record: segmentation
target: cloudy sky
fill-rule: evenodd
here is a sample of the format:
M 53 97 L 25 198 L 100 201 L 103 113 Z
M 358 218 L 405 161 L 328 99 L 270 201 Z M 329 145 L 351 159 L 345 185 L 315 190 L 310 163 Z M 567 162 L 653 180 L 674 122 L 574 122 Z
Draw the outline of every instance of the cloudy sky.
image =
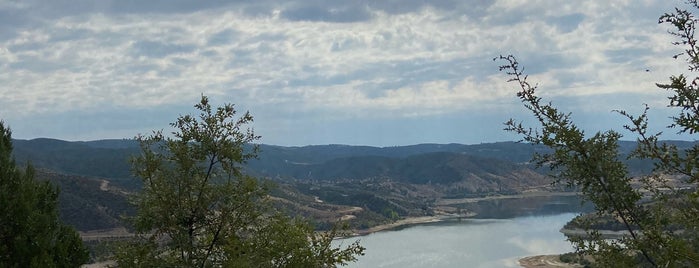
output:
M 541 94 L 569 112 L 587 131 L 615 129 L 625 121 L 612 109 L 623 109 L 635 113 L 642 111 L 642 102 L 650 105 L 658 127 L 666 126 L 673 111 L 666 109 L 665 93 L 653 85 L 687 69 L 671 56 L 681 50 L 672 46 L 667 25 L 657 25 L 658 17 L 683 2 L 662 0 L 559 1 L 555 0 L 364 0 L 342 1 L 301 0 L 214 1 L 162 0 L 156 1 L 106 0 L 0 1 L 0 116 L 13 130 L 13 137 L 24 139 L 44 137 L 72 140 L 126 138 L 164 128 L 179 115 L 194 112 L 192 106 L 205 93 L 215 104 L 234 103 L 239 110 L 249 110 L 256 119 L 253 126 L 263 143 L 285 145 L 327 144 L 357 144 L 386 146 L 425 143 L 478 143 L 518 139 L 515 135 L 502 131 L 502 123 L 511 118 L 529 121 L 515 96 L 515 85 L 506 83 L 507 78 L 491 59 L 501 54 L 516 54 L 532 80 L 540 84 Z

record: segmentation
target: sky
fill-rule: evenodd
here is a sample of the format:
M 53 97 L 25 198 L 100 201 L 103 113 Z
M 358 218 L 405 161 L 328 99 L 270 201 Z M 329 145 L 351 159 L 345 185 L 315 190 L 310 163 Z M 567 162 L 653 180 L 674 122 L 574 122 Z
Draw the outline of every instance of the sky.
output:
M 671 58 L 682 50 L 673 44 L 668 25 L 658 24 L 658 17 L 677 6 L 687 8 L 682 1 L 654 0 L 563 1 L 551 0 L 378 0 L 328 1 L 314 0 L 202 1 L 176 0 L 94 0 L 14 1 L 0 0 L 0 118 L 12 128 L 14 138 L 29 139 L 44 137 L 68 140 L 126 139 L 155 130 L 171 131 L 168 124 L 183 114 L 195 113 L 193 106 L 204 94 L 216 105 L 232 102 L 239 111 L 248 111 L 255 117 L 252 126 L 262 143 L 282 145 L 337 144 L 388 146 L 427 143 L 457 143 L 472 144 L 520 139 L 514 134 L 503 131 L 503 123 L 511 118 L 535 126 L 516 97 L 516 87 L 492 59 L 502 54 L 515 54 L 532 82 L 539 83 L 540 95 L 571 115 L 587 133 L 612 129 L 620 130 L 626 140 L 636 138 L 619 127 L 627 122 L 612 110 L 624 110 L 637 115 L 649 104 L 652 129 L 663 130 L 676 110 L 667 108 L 667 92 L 657 88 L 654 83 L 668 81 L 668 76 L 688 71 L 683 61 Z M 668 139 L 688 139 L 666 130 Z

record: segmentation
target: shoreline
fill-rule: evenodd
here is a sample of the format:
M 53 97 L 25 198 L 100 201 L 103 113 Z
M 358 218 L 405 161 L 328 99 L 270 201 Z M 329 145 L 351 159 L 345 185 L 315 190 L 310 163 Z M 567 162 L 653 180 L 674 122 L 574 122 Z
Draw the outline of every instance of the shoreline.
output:
M 409 217 L 395 221 L 395 222 L 374 226 L 367 229 L 353 230 L 353 233 L 349 237 L 363 236 L 378 232 L 387 231 L 402 227 L 406 227 L 414 225 L 418 225 L 432 223 L 442 222 L 451 220 L 462 219 L 467 219 L 475 216 L 475 212 L 470 214 L 462 215 L 441 215 L 429 216 Z
M 409 217 L 395 221 L 395 222 L 373 226 L 367 229 L 353 230 L 351 234 L 346 237 L 358 236 L 362 236 L 378 232 L 391 230 L 396 228 L 414 225 L 441 222 L 456 219 L 467 219 L 476 216 L 476 213 L 470 212 L 471 213 L 461 215 L 453 214 L 443 214 L 432 216 Z M 459 204 L 472 203 L 483 201 L 506 199 L 512 199 L 534 197 L 570 196 L 575 196 L 580 194 L 576 192 L 544 191 L 536 190 L 534 191 L 526 191 L 520 194 L 508 195 L 499 195 L 479 197 L 452 199 L 442 199 L 437 201 L 434 205 L 441 206 L 447 206 Z
M 467 219 L 476 216 L 476 213 L 471 212 L 469 213 L 460 215 L 454 214 L 442 214 L 431 216 L 427 216 L 409 217 L 398 220 L 394 222 L 373 226 L 367 229 L 352 230 L 350 235 L 345 237 L 363 236 L 378 232 L 385 231 L 408 226 L 440 222 L 457 219 Z M 535 197 L 573 196 L 579 195 L 579 192 L 546 191 L 536 190 L 531 191 L 526 191 L 519 194 L 509 195 L 497 195 L 481 197 L 477 197 L 453 199 L 443 199 L 439 200 L 434 204 L 437 206 L 446 206 L 469 203 L 474 203 L 482 201 L 486 201 L 506 199 L 513 199 Z
M 573 264 L 562 262 L 560 259 L 560 254 L 555 254 L 551 255 L 541 255 L 529 256 L 521 258 L 517 261 L 518 265 L 525 268 L 578 268 L 584 266 L 577 264 Z
M 355 230 L 351 236 L 363 236 L 382 231 L 386 231 L 400 227 L 411 225 L 424 224 L 429 223 L 440 222 L 443 220 L 438 216 L 424 216 L 420 217 L 410 217 L 398 220 L 394 222 L 375 226 L 368 228 L 369 229 Z
M 454 199 L 441 199 L 436 202 L 435 205 L 442 206 L 446 206 L 458 204 L 474 203 L 482 201 L 498 200 L 503 199 L 513 199 L 535 197 L 543 197 L 566 196 L 575 196 L 579 195 L 579 192 L 573 192 L 551 191 L 526 191 L 518 194 L 508 195 L 496 195 L 481 197 L 462 198 Z

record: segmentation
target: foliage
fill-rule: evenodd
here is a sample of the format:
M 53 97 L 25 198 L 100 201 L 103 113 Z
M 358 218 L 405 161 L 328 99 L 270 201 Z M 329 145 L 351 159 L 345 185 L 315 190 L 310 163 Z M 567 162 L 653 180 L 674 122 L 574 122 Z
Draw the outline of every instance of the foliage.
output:
M 308 267 L 333 266 L 355 260 L 356 256 L 362 254 L 364 249 L 356 243 L 344 249 L 330 247 L 331 240 L 320 234 L 315 234 L 309 224 L 299 220 L 293 220 L 271 209 L 267 201 L 267 187 L 253 178 L 242 173 L 239 166 L 256 154 L 256 147 L 249 151 L 246 145 L 258 139 L 250 129 L 242 129 L 254 119 L 248 112 L 236 119 L 234 105 L 227 104 L 214 110 L 206 97 L 202 96 L 201 102 L 194 106 L 201 112 L 198 119 L 190 115 L 181 116 L 171 125 L 177 129 L 169 138 L 158 132 L 148 137 L 139 136 L 142 153 L 133 160 L 134 174 L 143 181 L 143 189 L 135 201 L 138 211 L 132 222 L 137 233 L 137 239 L 123 247 L 117 253 L 117 265 L 125 267 L 285 267 L 289 266 Z
M 632 122 L 624 128 L 638 135 L 638 148 L 632 153 L 633 157 L 652 160 L 656 163 L 655 173 L 642 179 L 636 188 L 626 166 L 619 158 L 619 133 L 614 131 L 598 132 L 589 137 L 571 121 L 571 114 L 562 112 L 550 103 L 546 103 L 536 94 L 537 86 L 530 84 L 514 56 L 496 57 L 506 63 L 499 68 L 510 76 L 510 81 L 517 83 L 520 89 L 517 95 L 542 126 L 536 129 L 526 127 L 512 119 L 506 123 L 506 129 L 521 134 L 524 141 L 549 146 L 554 152 L 534 156 L 539 165 L 550 165 L 558 180 L 580 188 L 583 196 L 595 204 L 600 217 L 611 216 L 623 225 L 629 236 L 618 239 L 606 239 L 594 230 L 590 230 L 591 239 L 571 239 L 576 243 L 579 252 L 593 256 L 595 265 L 603 267 L 644 266 L 655 267 L 683 267 L 699 265 L 699 192 L 697 188 L 699 165 L 699 143 L 683 151 L 673 144 L 659 142 L 660 133 L 648 134 L 648 106 L 640 116 L 634 116 L 622 111 L 618 112 Z M 680 109 L 679 115 L 673 118 L 674 122 L 669 129 L 679 129 L 680 133 L 696 134 L 699 130 L 699 77 L 689 80 L 683 75 L 670 77 L 670 84 L 657 84 L 662 89 L 669 90 L 672 94 L 669 106 Z M 661 23 L 670 23 L 677 30 L 669 32 L 680 39 L 674 44 L 687 47 L 685 52 L 675 57 L 686 56 L 690 73 L 699 70 L 699 50 L 694 34 L 697 20 L 689 11 L 676 9 L 674 13 L 665 14 L 659 18 Z M 669 175 L 679 175 L 689 187 L 677 187 L 667 179 Z M 699 8 L 696 0 L 690 2 L 695 8 Z
M 254 226 L 256 235 L 246 240 L 229 244 L 225 249 L 226 254 L 234 257 L 225 261 L 223 266 L 230 267 L 326 267 L 341 264 L 355 260 L 357 255 L 362 255 L 364 249 L 355 242 L 345 249 L 331 247 L 331 241 L 342 233 L 337 225 L 330 232 L 313 234 L 313 229 L 306 221 L 299 219 L 290 219 L 280 214 L 276 214 L 270 218 L 267 225 Z
M 582 256 L 580 254 L 576 253 L 569 252 L 569 253 L 562 254 L 559 256 L 559 260 L 564 263 L 575 264 L 581 265 L 584 267 L 590 267 L 591 263 L 586 259 Z
M 34 168 L 30 165 L 22 172 L 16 165 L 11 155 L 12 149 L 11 132 L 0 120 L 0 224 L 0 267 L 76 267 L 88 261 L 89 255 L 76 231 L 59 221 L 57 205 L 58 190 L 46 181 L 36 181 Z

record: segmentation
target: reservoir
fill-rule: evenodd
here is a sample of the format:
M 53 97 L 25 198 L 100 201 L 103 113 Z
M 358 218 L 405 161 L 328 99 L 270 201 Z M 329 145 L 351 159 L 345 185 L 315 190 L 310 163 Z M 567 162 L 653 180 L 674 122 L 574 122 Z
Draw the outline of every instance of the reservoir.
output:
M 396 230 L 384 231 L 364 236 L 339 240 L 335 242 L 347 244 L 359 239 L 362 246 L 366 248 L 365 255 L 359 257 L 358 261 L 349 265 L 349 267 L 519 267 L 517 262 L 519 258 L 535 255 L 556 254 L 574 251 L 572 245 L 559 230 L 582 210 L 579 206 L 579 201 L 576 197 L 574 201 L 564 200 L 567 209 L 541 209 L 549 204 L 561 204 L 561 199 L 551 200 L 517 200 L 512 203 L 519 204 L 520 209 L 513 209 L 509 205 L 506 214 L 490 215 L 496 217 L 459 220 L 417 225 Z M 525 204 L 540 203 L 535 210 Z M 481 204 L 487 207 L 493 204 Z M 502 208 L 502 203 L 495 206 Z

